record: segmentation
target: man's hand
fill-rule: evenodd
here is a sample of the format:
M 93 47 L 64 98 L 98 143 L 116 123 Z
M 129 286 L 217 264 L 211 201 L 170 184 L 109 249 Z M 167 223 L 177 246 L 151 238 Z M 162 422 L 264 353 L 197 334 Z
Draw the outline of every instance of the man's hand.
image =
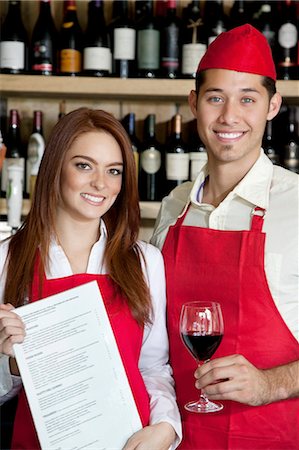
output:
M 299 362 L 295 361 L 286 365 L 263 370 L 257 368 L 241 355 L 234 355 L 215 359 L 204 364 L 197 369 L 194 376 L 197 380 L 195 384 L 196 388 L 202 389 L 210 400 L 231 400 L 253 406 L 262 405 L 289 398 L 299 396 Z
M 176 434 L 172 426 L 165 422 L 149 426 L 148 426 L 137 432 L 128 440 L 123 450 L 168 450 L 175 440 Z

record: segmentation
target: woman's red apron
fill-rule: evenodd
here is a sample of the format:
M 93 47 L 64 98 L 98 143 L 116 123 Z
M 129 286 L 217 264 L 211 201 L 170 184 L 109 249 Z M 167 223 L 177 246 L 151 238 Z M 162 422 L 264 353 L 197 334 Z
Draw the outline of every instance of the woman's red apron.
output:
M 133 317 L 123 297 L 120 295 L 111 279 L 108 275 L 80 274 L 58 279 L 44 280 L 42 295 L 43 298 L 50 296 L 91 281 L 96 280 L 99 286 L 121 356 L 135 400 L 143 426 L 146 426 L 149 422 L 149 397 L 144 384 L 142 377 L 138 368 L 138 363 L 142 344 L 143 332 L 143 327 L 139 326 Z M 40 447 L 29 408 L 24 390 L 20 392 L 14 427 L 11 449 L 39 449 Z M 38 290 L 39 281 L 36 273 L 34 278 L 32 296 L 32 302 L 39 299 Z
M 224 318 L 224 337 L 214 357 L 236 354 L 242 354 L 252 363 L 259 368 L 266 369 L 296 360 L 299 356 L 298 343 L 287 327 L 276 307 L 269 290 L 264 269 L 264 251 L 265 235 L 262 231 L 263 217 L 255 210 L 250 231 L 222 231 L 183 225 L 184 216 L 178 219 L 175 225 L 170 227 L 162 252 L 165 260 L 168 304 L 167 310 L 170 345 L 170 361 L 173 368 L 178 402 L 183 419 L 183 442 L 179 448 L 186 450 L 216 450 L 220 449 L 243 450 L 290 450 L 299 448 L 298 432 L 299 428 L 299 399 L 292 399 L 258 407 L 253 407 L 225 400 L 223 410 L 217 413 L 201 414 L 187 412 L 183 406 L 187 401 L 198 399 L 199 392 L 195 387 L 194 372 L 196 368 L 196 363 L 182 343 L 179 330 L 179 318 L 182 304 L 187 301 L 210 300 L 221 302 Z

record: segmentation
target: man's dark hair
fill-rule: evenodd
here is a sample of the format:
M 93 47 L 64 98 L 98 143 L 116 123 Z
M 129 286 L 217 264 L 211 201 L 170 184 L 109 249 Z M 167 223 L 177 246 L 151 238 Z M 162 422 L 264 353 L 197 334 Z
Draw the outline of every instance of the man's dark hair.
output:
M 276 83 L 273 79 L 268 77 L 262 76 L 262 84 L 266 89 L 268 91 L 269 99 L 270 100 L 276 92 Z M 196 74 L 195 88 L 197 96 L 198 95 L 200 87 L 203 83 L 205 80 L 205 72 L 207 71 L 202 71 Z

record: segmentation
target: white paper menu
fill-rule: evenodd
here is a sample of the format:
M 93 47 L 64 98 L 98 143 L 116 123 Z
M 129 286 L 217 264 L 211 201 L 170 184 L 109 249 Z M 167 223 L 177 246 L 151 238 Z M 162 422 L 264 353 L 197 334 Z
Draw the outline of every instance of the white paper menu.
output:
M 93 281 L 88 283 L 16 309 L 15 312 L 22 317 L 26 325 L 26 337 L 23 343 L 14 345 L 15 353 L 42 450 L 81 450 L 85 449 L 108 450 L 120 450 L 132 434 L 142 428 L 141 422 L 110 324 L 97 282 Z

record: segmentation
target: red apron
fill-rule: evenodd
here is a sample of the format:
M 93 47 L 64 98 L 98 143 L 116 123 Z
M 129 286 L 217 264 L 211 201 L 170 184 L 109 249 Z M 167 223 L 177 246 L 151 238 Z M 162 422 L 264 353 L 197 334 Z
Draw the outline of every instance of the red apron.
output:
M 42 296 L 47 297 L 52 295 L 94 280 L 98 283 L 123 362 L 141 419 L 143 426 L 149 425 L 149 397 L 138 367 L 138 363 L 140 354 L 143 336 L 143 328 L 139 326 L 133 317 L 127 305 L 125 300 L 116 289 L 111 279 L 108 275 L 80 274 L 58 279 L 44 280 Z M 22 389 L 19 396 L 12 441 L 11 449 L 40 449 L 39 443 L 28 404 L 24 389 Z M 32 301 L 38 300 L 38 278 L 36 273 L 35 275 L 32 293 Z
M 287 327 L 276 307 L 269 290 L 264 269 L 264 251 L 265 235 L 262 231 L 263 217 L 254 214 L 250 231 L 223 231 L 182 225 L 186 212 L 169 230 L 162 252 L 165 260 L 168 304 L 167 310 L 170 347 L 170 361 L 173 368 L 178 402 L 183 420 L 183 441 L 179 448 L 183 450 L 216 450 L 220 449 L 243 450 L 290 450 L 299 448 L 298 432 L 299 428 L 299 399 L 292 399 L 258 407 L 253 407 L 230 401 L 223 402 L 225 408 L 220 412 L 208 414 L 199 414 L 187 412 L 183 406 L 187 401 L 198 399 L 200 393 L 194 386 L 195 380 L 193 375 L 197 365 L 184 346 L 180 337 L 179 326 L 180 309 L 183 303 L 189 301 L 212 300 L 220 302 L 224 317 L 224 337 L 214 357 L 236 354 L 241 354 L 257 367 L 265 369 L 284 364 L 298 359 L 299 355 L 298 343 Z

